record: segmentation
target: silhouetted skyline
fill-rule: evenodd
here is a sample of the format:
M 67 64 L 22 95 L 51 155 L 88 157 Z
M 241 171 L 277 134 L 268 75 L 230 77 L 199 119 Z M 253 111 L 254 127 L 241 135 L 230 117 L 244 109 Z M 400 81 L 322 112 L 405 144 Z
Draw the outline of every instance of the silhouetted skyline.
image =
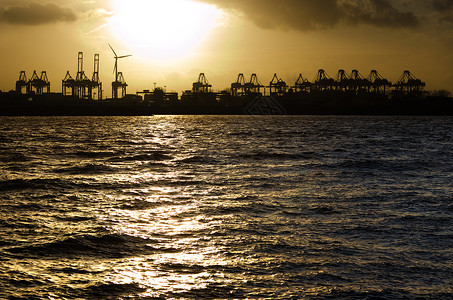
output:
M 0 26 L 2 33 L 0 40 L 0 54 L 2 61 L 2 71 L 0 75 L 0 89 L 6 91 L 13 88 L 21 70 L 31 74 L 33 70 L 46 71 L 51 82 L 60 82 L 68 70 L 72 74 L 77 71 L 76 53 L 83 51 L 87 57 L 100 53 L 100 80 L 105 83 L 105 93 L 110 95 L 110 83 L 115 79 L 112 71 L 115 63 L 108 44 L 112 44 L 118 55 L 133 54 L 131 58 L 121 62 L 119 69 L 129 85 L 128 92 L 134 93 L 139 90 L 151 88 L 156 84 L 178 92 L 187 89 L 197 73 L 208 73 L 212 85 L 221 88 L 229 86 L 237 73 L 259 73 L 261 78 L 270 78 L 276 72 L 288 82 L 294 82 L 301 72 L 305 78 L 312 79 L 320 67 L 334 75 L 340 69 L 350 70 L 357 69 L 365 73 L 377 68 L 386 78 L 398 78 L 403 70 L 409 70 L 427 82 L 427 90 L 453 89 L 453 55 L 453 2 L 442 0 L 423 1 L 419 0 L 394 1 L 390 0 L 347 1 L 331 0 L 312 1 L 300 0 L 267 1 L 181 0 L 131 0 L 71 1 L 53 0 L 48 2 L 0 0 Z M 87 61 L 84 68 L 92 72 L 92 62 Z M 52 90 L 59 91 L 54 84 Z

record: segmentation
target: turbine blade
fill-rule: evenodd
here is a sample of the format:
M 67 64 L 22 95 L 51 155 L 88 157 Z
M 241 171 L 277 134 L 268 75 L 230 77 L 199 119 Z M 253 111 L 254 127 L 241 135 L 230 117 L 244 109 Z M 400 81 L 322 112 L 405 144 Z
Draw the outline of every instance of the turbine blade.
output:
M 116 58 L 117 56 L 117 55 L 113 48 L 110 44 L 108 44 L 115 56 Z
M 133 56 L 131 55 L 126 55 L 118 57 L 119 58 L 123 58 Z

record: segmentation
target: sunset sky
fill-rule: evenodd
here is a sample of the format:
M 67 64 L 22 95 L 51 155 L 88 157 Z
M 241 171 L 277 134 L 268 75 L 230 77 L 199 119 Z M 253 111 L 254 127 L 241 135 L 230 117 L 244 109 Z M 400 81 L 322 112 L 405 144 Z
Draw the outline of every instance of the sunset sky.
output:
M 318 69 L 323 68 L 333 78 L 340 68 L 350 73 L 352 69 L 357 69 L 366 77 L 372 69 L 376 69 L 385 77 L 394 83 L 406 69 L 427 83 L 427 90 L 444 89 L 453 90 L 453 0 L 245 0 L 89 0 L 85 1 L 65 0 L 33 1 L 25 0 L 0 0 L 0 91 L 12 90 L 21 70 L 25 70 L 29 78 L 34 71 L 46 70 L 54 92 L 61 92 L 61 81 L 68 70 L 74 78 L 77 71 L 77 52 L 84 52 L 84 70 L 90 78 L 93 71 L 93 55 L 100 53 L 101 78 L 106 96 L 111 96 L 114 61 L 109 42 L 119 55 L 132 54 L 133 56 L 119 60 L 119 68 L 129 85 L 128 93 L 152 88 L 156 82 L 158 86 L 166 86 L 168 91 L 180 92 L 190 88 L 200 72 L 204 72 L 215 90 L 227 89 L 240 72 L 248 78 L 256 72 L 262 83 L 268 84 L 275 72 L 289 84 L 293 84 L 300 73 L 312 82 Z

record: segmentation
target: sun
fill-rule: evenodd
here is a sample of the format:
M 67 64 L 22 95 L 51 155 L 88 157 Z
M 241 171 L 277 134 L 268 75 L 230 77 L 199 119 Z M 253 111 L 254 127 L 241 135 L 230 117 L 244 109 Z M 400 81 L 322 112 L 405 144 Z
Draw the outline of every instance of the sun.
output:
M 220 14 L 216 7 L 191 0 L 111 0 L 114 8 L 114 15 L 111 19 L 111 25 L 112 34 L 121 42 L 130 49 L 139 54 L 147 57 L 151 60 L 164 61 L 179 59 L 190 54 L 198 46 L 204 41 L 212 30 L 216 25 Z

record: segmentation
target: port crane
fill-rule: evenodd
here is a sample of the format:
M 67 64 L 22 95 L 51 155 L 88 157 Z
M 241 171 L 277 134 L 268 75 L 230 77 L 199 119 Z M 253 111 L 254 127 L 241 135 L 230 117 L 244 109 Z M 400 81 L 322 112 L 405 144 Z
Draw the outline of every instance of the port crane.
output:
M 406 70 L 405 70 L 399 80 L 392 86 L 395 87 L 397 93 L 401 92 L 405 94 L 414 94 L 421 93 L 426 84 L 419 79 L 414 76 L 410 71 Z
M 90 80 L 87 76 L 83 68 L 84 57 L 83 52 L 78 52 L 78 63 L 77 74 L 75 79 L 71 76 L 70 71 L 67 71 L 66 75 L 62 81 L 62 95 L 71 95 L 76 97 L 80 99 L 95 100 L 102 100 L 102 84 L 99 79 L 99 54 L 94 54 L 94 70 L 92 79 Z
M 200 73 L 197 81 L 193 83 L 193 93 L 207 93 L 211 92 L 212 85 L 209 83 L 204 73 Z
M 380 93 L 385 94 L 386 92 L 386 88 L 392 85 L 392 83 L 386 79 L 376 70 L 372 70 L 367 78 L 370 84 L 369 92 Z
M 245 92 L 248 94 L 259 94 L 261 93 L 260 89 L 265 87 L 262 85 L 256 74 L 257 73 L 253 73 L 248 83 L 247 81 L 244 86 Z
M 309 81 L 300 74 L 297 80 L 296 80 L 294 88 L 296 93 L 299 92 L 309 92 L 312 85 Z
M 19 76 L 19 80 L 17 81 L 16 82 L 16 93 L 28 93 L 29 91 L 29 87 L 28 82 L 25 71 L 21 71 Z
M 237 78 L 236 82 L 232 83 L 231 86 L 231 92 L 233 96 L 243 95 L 246 92 L 244 91 L 245 85 L 245 79 L 243 73 L 240 73 Z
M 285 81 L 277 76 L 277 74 L 275 73 L 269 85 L 271 95 L 274 94 L 282 95 L 282 94 L 286 93 L 288 87 Z
M 332 90 L 336 85 L 336 83 L 334 79 L 330 77 L 329 76 L 325 71 L 324 69 L 319 69 L 317 74 L 314 80 L 314 85 L 313 83 L 314 89 L 315 91 L 319 91 Z
M 36 70 L 35 70 L 30 80 L 29 81 L 29 92 L 41 95 L 44 93 L 44 89 L 46 89 L 45 93 L 50 93 L 50 81 L 48 80 L 47 73 L 46 71 L 42 71 L 40 76 L 38 76 Z

